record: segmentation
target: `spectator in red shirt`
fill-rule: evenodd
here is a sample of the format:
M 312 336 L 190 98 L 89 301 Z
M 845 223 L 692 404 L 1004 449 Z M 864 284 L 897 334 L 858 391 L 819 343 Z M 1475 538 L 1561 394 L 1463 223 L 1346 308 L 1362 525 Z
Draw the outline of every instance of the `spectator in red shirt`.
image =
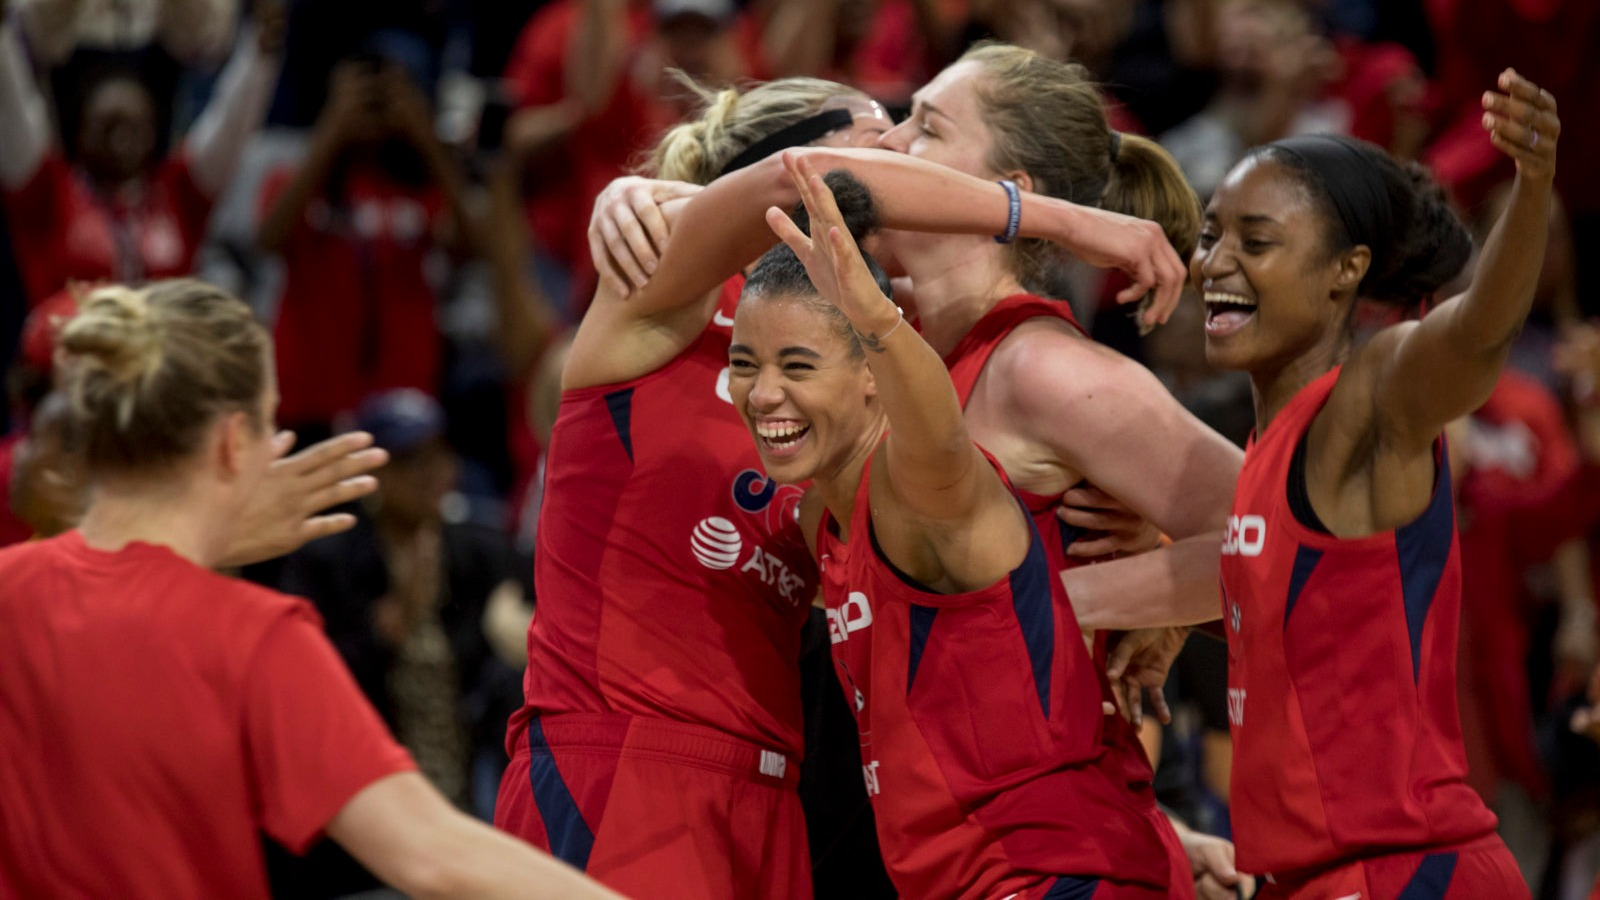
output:
M 538 11 L 525 26 L 505 71 L 505 80 L 522 118 L 549 107 L 569 107 L 570 131 L 566 140 L 538 157 L 529 185 L 528 219 L 537 246 L 572 274 L 571 295 L 556 300 L 564 302 L 591 296 L 595 279 L 583 226 L 597 196 L 612 179 L 625 175 L 663 131 L 692 111 L 697 97 L 677 87 L 665 70 L 673 66 L 700 80 L 722 83 L 767 75 L 760 57 L 760 41 L 749 40 L 750 22 L 737 16 L 732 0 L 556 0 Z
M 441 367 L 440 335 L 435 320 L 436 294 L 426 264 L 435 247 L 463 245 L 462 179 L 457 165 L 436 137 L 428 103 L 403 68 L 393 62 L 371 57 L 343 62 L 334 73 L 332 90 L 302 163 L 267 175 L 261 194 L 262 220 L 257 240 L 263 250 L 281 255 L 286 274 L 274 332 L 284 421 L 306 436 L 327 434 L 336 415 L 353 410 L 364 396 L 390 388 L 411 387 L 436 395 Z
M 19 675 L 0 683 L 0 892 L 8 896 L 267 897 L 260 833 L 301 849 L 324 831 L 391 883 L 414 896 L 614 897 L 529 847 L 452 809 L 389 736 L 320 631 L 318 618 L 305 602 L 213 573 L 247 536 L 240 517 L 267 481 L 277 446 L 271 426 L 276 401 L 265 334 L 244 304 L 196 281 L 171 281 L 138 291 L 117 287 L 94 292 L 62 333 L 65 384 L 94 492 L 78 530 L 0 552 L 0 653 Z
M 223 72 L 216 95 L 176 153 L 158 156 L 156 99 L 139 79 L 124 69 L 104 69 L 83 84 L 75 147 L 55 148 L 46 104 L 32 75 L 15 25 L 0 22 L 0 182 L 18 261 L 31 304 L 35 306 L 73 280 L 113 279 L 130 284 L 190 273 L 214 203 L 228 183 L 248 142 L 264 118 L 277 75 L 283 32 L 282 6 L 263 3 L 257 22 L 247 27 L 238 51 Z

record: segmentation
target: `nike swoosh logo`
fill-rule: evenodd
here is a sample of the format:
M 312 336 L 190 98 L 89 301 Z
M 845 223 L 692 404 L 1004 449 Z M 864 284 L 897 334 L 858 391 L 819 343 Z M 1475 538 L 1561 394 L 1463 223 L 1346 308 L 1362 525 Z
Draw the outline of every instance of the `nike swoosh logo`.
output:
M 1361 892 L 1357 892 L 1335 899 L 1338 900 L 1361 900 L 1362 895 Z
M 733 318 L 725 316 L 719 308 L 714 314 L 712 322 L 715 325 L 723 327 L 732 327 L 734 323 Z

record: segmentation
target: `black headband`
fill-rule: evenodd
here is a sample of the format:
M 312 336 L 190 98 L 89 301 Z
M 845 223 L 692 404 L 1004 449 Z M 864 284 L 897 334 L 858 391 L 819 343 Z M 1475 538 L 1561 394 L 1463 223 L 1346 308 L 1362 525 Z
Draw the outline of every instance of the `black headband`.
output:
M 847 109 L 839 108 L 819 113 L 788 126 L 758 141 L 741 152 L 725 165 L 719 173 L 719 177 L 746 167 L 784 149 L 808 144 L 828 133 L 851 124 L 855 115 Z
M 1273 142 L 1267 147 L 1291 155 L 1316 175 L 1344 227 L 1347 236 L 1352 243 L 1367 246 L 1373 255 L 1372 271 L 1383 271 L 1378 259 L 1387 255 L 1396 242 L 1395 225 L 1392 204 L 1387 184 L 1378 166 L 1359 141 L 1346 137 L 1330 135 L 1302 135 Z

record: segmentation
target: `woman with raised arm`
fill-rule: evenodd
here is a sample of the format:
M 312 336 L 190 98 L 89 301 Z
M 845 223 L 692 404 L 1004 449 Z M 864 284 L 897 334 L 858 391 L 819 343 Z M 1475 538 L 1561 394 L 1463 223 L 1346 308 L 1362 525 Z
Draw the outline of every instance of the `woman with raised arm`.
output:
M 912 117 L 886 134 L 879 145 L 900 153 L 819 149 L 796 150 L 822 172 L 844 167 L 866 183 L 879 201 L 887 257 L 911 279 L 918 327 L 950 367 L 976 439 L 997 455 L 1042 522 L 1068 490 L 1086 480 L 1178 541 L 1155 553 L 1073 570 L 1064 575 L 1084 627 L 1093 629 L 1187 624 L 1215 619 L 1217 549 L 1241 455 L 1235 447 L 1187 413 L 1146 368 L 1084 337 L 1066 304 L 1037 295 L 1056 260 L 1049 240 L 1091 265 L 1123 268 L 1133 282 L 1118 295 L 1124 303 L 1154 294 L 1142 317 L 1147 326 L 1164 320 L 1180 295 L 1168 278 L 1175 261 L 1162 242 L 1187 255 L 1199 229 L 1199 205 L 1172 159 L 1147 139 L 1110 131 L 1099 94 L 1082 70 L 1015 47 L 993 44 L 974 49 L 915 94 Z M 685 209 L 653 278 L 631 302 L 645 309 L 709 287 L 762 252 L 761 216 L 766 207 L 792 205 L 795 193 L 779 160 L 769 160 L 715 183 Z M 636 254 L 642 226 L 625 220 L 605 248 L 637 269 L 658 262 Z M 942 213 L 910 225 L 936 199 Z
M 858 251 L 834 192 L 858 221 L 871 215 L 871 199 L 857 181 L 832 174 L 833 191 L 801 161 L 793 172 L 811 222 L 811 238 L 777 209 L 768 210 L 767 221 L 786 243 L 764 255 L 749 275 L 734 322 L 729 390 L 771 477 L 784 483 L 813 483 L 800 505 L 801 522 L 821 569 L 835 663 L 858 722 L 865 778 L 888 871 L 902 897 L 1192 897 L 1190 874 L 1148 786 L 1130 792 L 1122 757 L 1106 751 L 1102 677 L 1084 642 L 1043 538 L 994 459 L 973 443 L 944 364 L 887 297 L 888 279 Z
M 1190 273 L 1207 304 L 1206 351 L 1211 364 L 1251 374 L 1257 423 L 1240 478 L 1222 561 L 1225 620 L 1229 641 L 1229 709 L 1234 748 L 1231 808 L 1240 866 L 1273 874 L 1262 897 L 1526 897 L 1529 893 L 1484 804 L 1468 785 L 1456 700 L 1456 645 L 1461 579 L 1444 427 L 1488 398 L 1531 303 L 1542 260 L 1560 124 L 1552 96 L 1508 69 L 1482 101 L 1488 138 L 1517 165 L 1512 198 L 1484 248 L 1471 286 L 1416 320 L 1382 330 L 1361 346 L 1352 346 L 1353 311 L 1359 299 L 1410 308 L 1427 301 L 1468 260 L 1471 240 L 1423 170 L 1403 167 L 1374 146 L 1344 138 L 1300 136 L 1261 147 L 1235 167 L 1211 200 Z
M 325 832 L 385 880 L 416 897 L 616 898 L 575 871 L 455 810 L 421 775 L 360 693 L 306 602 L 209 571 L 252 543 L 250 510 L 265 485 L 283 482 L 271 469 L 283 449 L 272 428 L 276 399 L 269 338 L 244 303 L 198 281 L 165 281 L 137 291 L 115 286 L 94 291 L 62 331 L 58 353 L 71 427 L 89 489 L 86 511 L 73 531 L 0 551 L 0 652 L 8 671 L 0 687 L 0 894 L 7 896 L 268 897 L 262 835 L 300 853 Z
M 805 826 L 795 788 L 803 743 L 798 660 L 817 577 L 793 521 L 798 489 L 780 489 L 765 476 L 727 397 L 727 349 L 736 291 L 719 291 L 717 281 L 652 310 L 630 303 L 622 281 L 603 279 L 573 341 L 547 457 L 535 563 L 538 612 L 529 631 L 524 707 L 513 716 L 506 735 L 510 759 L 496 804 L 496 823 L 624 892 L 664 898 L 809 898 L 812 892 Z M 712 95 L 704 116 L 669 133 L 655 153 L 657 173 L 700 183 L 786 147 L 807 144 L 870 145 L 889 124 L 881 109 L 858 92 L 827 82 L 795 79 Z M 653 212 L 656 197 L 694 191 L 688 183 L 642 188 L 639 202 Z

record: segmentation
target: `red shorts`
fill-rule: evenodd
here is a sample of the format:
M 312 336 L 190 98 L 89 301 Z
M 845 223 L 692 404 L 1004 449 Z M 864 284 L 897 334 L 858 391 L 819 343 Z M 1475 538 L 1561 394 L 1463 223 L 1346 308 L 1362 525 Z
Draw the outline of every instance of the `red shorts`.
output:
M 810 898 L 812 894 L 806 829 L 796 789 L 799 767 L 796 761 L 706 727 L 612 714 L 573 714 L 534 718 L 520 736 L 498 793 L 494 825 L 548 851 L 625 895 L 658 898 Z
M 1128 883 L 1102 878 L 1065 876 L 1048 880 L 1044 884 L 1014 896 L 1031 900 L 1192 900 L 1195 896 L 1193 885 L 1193 869 L 1178 837 L 1166 815 L 1152 802 L 1148 815 L 1161 837 L 1166 848 L 1166 865 L 1170 872 L 1170 886 L 1167 890 L 1154 889 L 1142 884 Z
M 1269 876 L 1258 891 L 1257 900 L 1361 900 L 1515 900 L 1532 896 L 1509 850 L 1497 835 L 1490 836 L 1452 847 L 1371 857 L 1302 877 Z

